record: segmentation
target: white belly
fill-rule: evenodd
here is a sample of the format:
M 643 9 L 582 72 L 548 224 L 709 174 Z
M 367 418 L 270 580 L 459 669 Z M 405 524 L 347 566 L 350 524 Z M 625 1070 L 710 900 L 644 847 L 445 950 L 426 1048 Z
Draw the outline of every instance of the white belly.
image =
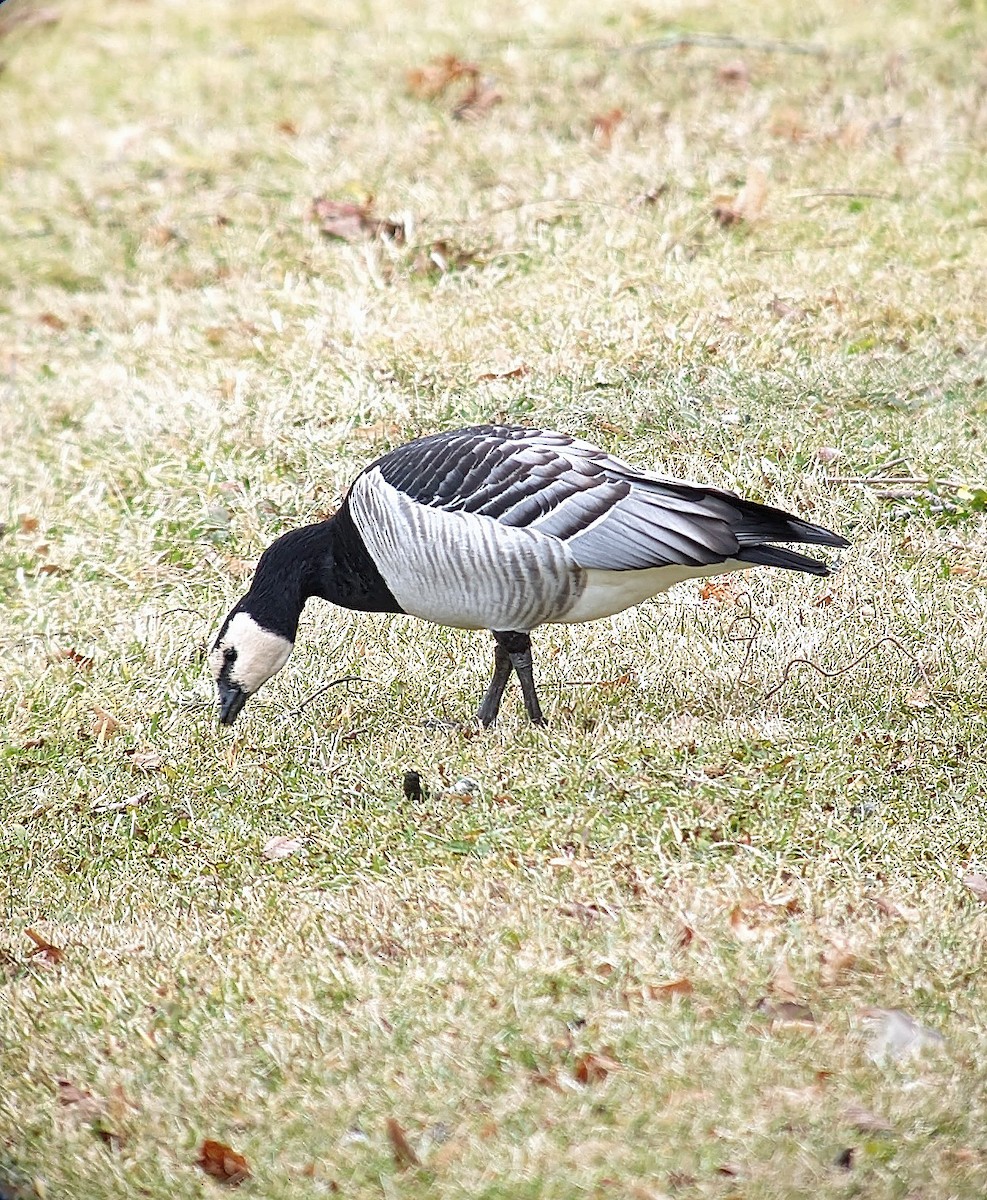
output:
M 581 623 L 613 615 L 664 592 L 677 583 L 696 578 L 703 578 L 747 569 L 752 565 L 732 558 L 707 567 L 669 566 L 641 570 L 615 571 L 588 569 L 583 572 L 585 583 L 579 595 L 565 613 L 552 619 L 557 623 Z

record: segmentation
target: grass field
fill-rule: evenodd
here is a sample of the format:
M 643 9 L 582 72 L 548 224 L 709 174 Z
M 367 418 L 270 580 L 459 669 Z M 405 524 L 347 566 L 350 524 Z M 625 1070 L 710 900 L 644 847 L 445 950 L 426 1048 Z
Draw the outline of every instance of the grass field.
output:
M 987 377 L 987 10 L 981 2 L 520 3 L 124 0 L 9 0 L 0 11 L 0 1060 L 0 1198 L 180 1200 L 240 1189 L 260 1197 L 553 1198 L 979 1198 L 987 1192 L 986 864 Z M 488 637 L 312 606 L 291 663 L 229 732 L 217 729 L 202 651 L 272 537 L 329 511 L 362 464 L 420 432 L 503 418 L 564 428 L 640 464 L 734 488 L 840 530 L 855 543 L 831 581 L 765 571 L 678 591 L 605 623 L 540 631 L 534 644 L 549 728 L 529 729 L 513 690 L 495 731 L 466 728 L 493 661 Z M 401 791 L 409 769 L 430 789 L 416 802 Z

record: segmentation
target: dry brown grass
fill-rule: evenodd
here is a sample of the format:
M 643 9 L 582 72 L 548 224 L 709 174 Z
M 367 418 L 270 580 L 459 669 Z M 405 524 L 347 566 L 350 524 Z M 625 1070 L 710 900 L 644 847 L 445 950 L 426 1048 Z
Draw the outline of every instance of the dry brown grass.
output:
M 424 1197 L 983 1196 L 986 1134 L 981 908 L 959 877 L 984 865 L 985 447 L 983 7 L 960 5 L 575 4 L 471 10 L 451 0 L 413 6 L 82 3 L 1 27 L 0 214 L 0 596 L 0 897 L 7 920 L 0 945 L 0 1196 L 186 1197 L 219 1187 L 194 1164 L 207 1137 L 245 1154 L 255 1195 Z M 421 431 L 503 416 L 589 435 L 635 461 L 788 504 L 854 538 L 842 572 L 827 584 L 762 572 L 709 595 L 692 588 L 594 627 L 542 631 L 536 643 L 550 730 L 526 729 L 513 697 L 499 729 L 481 736 L 422 724 L 471 713 L 490 665 L 483 637 L 325 610 L 306 614 L 297 654 L 230 738 L 215 729 L 199 652 L 262 547 L 281 530 L 329 510 L 357 469 L 384 448 Z M 862 1011 L 900 1008 L 947 1038 L 943 1051 L 874 1064 Z M 329 240 L 308 216 L 315 196 L 362 204 L 407 228 L 405 243 Z M 408 71 L 457 54 L 502 101 L 456 121 L 466 81 L 429 100 L 409 91 Z M 681 32 L 734 35 L 740 45 L 644 46 Z M 413 767 L 431 787 L 421 806 L 403 799 L 400 780 Z M 322 683 L 347 673 L 365 680 L 293 710 Z M 758 39 L 823 46 L 824 56 L 757 46 Z M 273 837 L 296 838 L 304 852 L 265 858 Z M 920 481 L 900 486 L 854 482 L 873 473 Z M 48 962 L 26 929 L 65 951 Z

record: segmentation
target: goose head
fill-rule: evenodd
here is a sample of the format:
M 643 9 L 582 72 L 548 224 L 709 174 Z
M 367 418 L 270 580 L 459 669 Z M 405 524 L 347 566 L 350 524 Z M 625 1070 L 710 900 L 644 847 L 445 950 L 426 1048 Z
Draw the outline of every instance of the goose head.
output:
M 209 664 L 217 687 L 220 724 L 232 725 L 249 698 L 269 679 L 284 667 L 293 649 L 294 641 L 260 623 L 258 619 L 243 607 L 238 606 L 226 617 L 209 655 Z

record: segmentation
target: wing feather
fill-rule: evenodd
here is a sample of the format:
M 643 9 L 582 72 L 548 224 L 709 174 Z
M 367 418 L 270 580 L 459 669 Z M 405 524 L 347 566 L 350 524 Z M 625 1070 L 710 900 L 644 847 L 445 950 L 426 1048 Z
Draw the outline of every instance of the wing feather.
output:
M 846 544 L 838 535 L 801 521 L 780 510 L 742 499 L 727 491 L 647 475 L 586 442 L 555 432 L 511 426 L 483 426 L 435 435 L 401 446 L 374 464 L 387 482 L 423 506 L 490 518 L 505 526 L 529 529 L 566 546 L 576 564 L 584 568 L 623 571 L 675 565 L 705 567 L 736 557 L 744 548 L 777 541 L 811 541 L 832 545 Z

